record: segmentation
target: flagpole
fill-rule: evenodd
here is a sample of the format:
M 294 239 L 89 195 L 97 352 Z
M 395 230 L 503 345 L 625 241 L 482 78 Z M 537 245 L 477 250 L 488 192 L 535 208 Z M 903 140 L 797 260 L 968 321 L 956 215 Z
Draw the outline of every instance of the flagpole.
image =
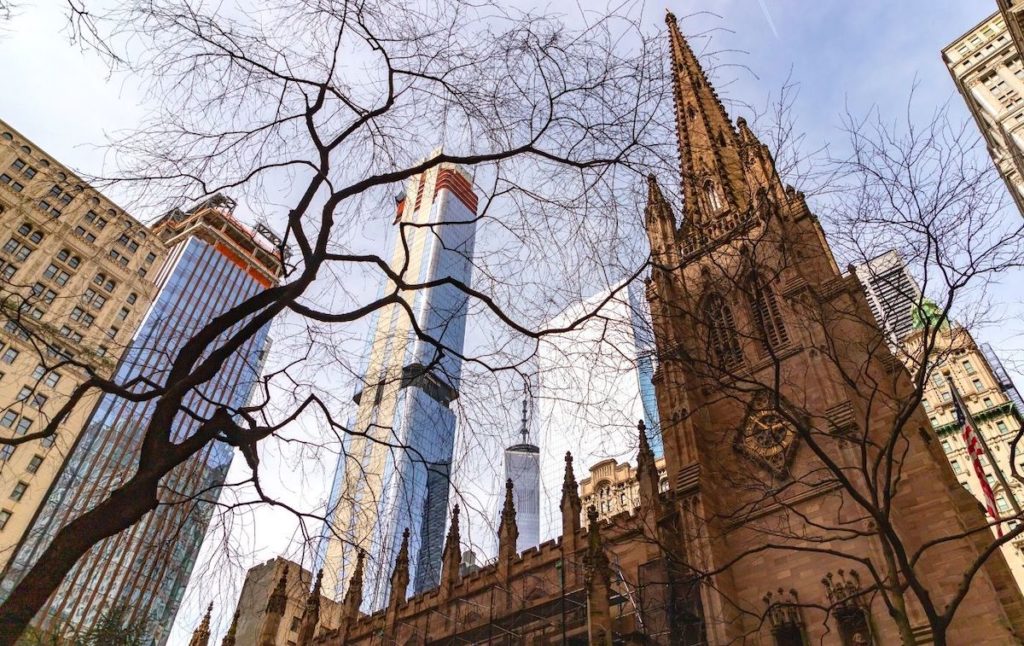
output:
M 966 404 L 956 387 L 949 369 L 942 370 L 955 400 L 954 404 L 959 406 L 963 413 L 966 424 L 972 427 L 975 431 L 975 435 L 995 475 L 1014 511 L 1016 517 L 1020 519 L 1022 511 L 1010 486 L 998 464 L 985 438 L 981 428 L 975 421 Z

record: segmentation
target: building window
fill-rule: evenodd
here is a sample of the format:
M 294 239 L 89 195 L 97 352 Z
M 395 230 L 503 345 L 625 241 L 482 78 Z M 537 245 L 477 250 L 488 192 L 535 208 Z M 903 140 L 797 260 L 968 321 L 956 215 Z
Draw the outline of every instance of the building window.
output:
M 950 462 L 954 472 L 954 473 L 958 475 L 962 473 L 963 471 L 962 467 L 958 461 L 954 460 Z
M 717 187 L 711 179 L 705 181 L 703 188 L 703 193 L 706 206 L 710 213 L 714 214 L 720 211 L 724 205 Z
M 20 480 L 14 487 L 10 495 L 10 499 L 17 501 L 21 501 L 28 487 L 28 484 Z
M 7 364 L 11 364 L 18 358 L 19 352 L 13 348 L 8 348 L 0 357 L 0 361 Z
M 940 387 L 944 385 L 944 381 L 943 377 L 941 373 L 935 372 L 932 376 L 932 381 L 935 386 Z
M 26 467 L 27 473 L 35 474 L 39 469 L 43 461 L 43 456 L 38 455 L 34 455 L 30 460 Z
M 715 361 L 724 369 L 732 369 L 741 365 L 743 360 L 735 326 L 735 321 L 730 308 L 720 294 L 711 293 L 704 299 L 703 314 L 705 323 L 708 327 L 709 343 Z
M 1006 434 L 1008 431 L 1008 425 L 1003 421 L 1001 420 L 996 422 L 997 431 L 1001 434 Z
M 974 387 L 976 392 L 981 392 L 985 389 L 980 379 L 976 378 L 972 380 L 972 384 Z
M 137 294 L 135 293 L 130 293 L 127 298 L 126 301 L 128 304 L 132 304 L 136 303 L 137 299 Z
M 927 399 L 922 399 L 922 405 L 923 409 L 927 412 L 929 412 L 933 409 L 930 403 Z
M 24 435 L 32 425 L 33 420 L 23 417 L 18 420 L 16 432 L 16 435 Z
M 993 401 L 990 397 L 987 397 L 983 398 L 983 403 L 986 409 L 992 407 L 993 405 Z
M 774 290 L 770 285 L 760 282 L 755 274 L 749 281 L 751 304 L 755 321 L 761 334 L 764 354 L 768 354 L 772 350 L 785 346 L 788 342 L 788 336 Z
M 944 439 L 942 440 L 941 441 L 941 445 L 944 452 L 948 454 L 952 452 L 952 448 L 949 441 L 945 439 Z
M 54 445 L 56 438 L 55 432 L 47 436 L 40 439 L 40 443 L 42 447 L 47 448 L 51 447 Z
M 0 462 L 7 462 L 12 456 L 16 450 L 16 446 L 12 445 L 2 445 L 0 448 Z
M 0 510 L 0 530 L 4 529 L 6 525 L 9 521 L 13 513 L 5 509 L 2 510 Z
M 975 373 L 975 369 L 971 361 L 967 360 L 963 360 L 962 363 L 963 368 L 966 374 L 970 375 Z

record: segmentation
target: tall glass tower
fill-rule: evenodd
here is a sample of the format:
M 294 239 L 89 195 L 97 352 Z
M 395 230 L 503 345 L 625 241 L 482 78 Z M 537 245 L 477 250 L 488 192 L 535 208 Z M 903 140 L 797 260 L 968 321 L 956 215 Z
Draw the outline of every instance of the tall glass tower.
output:
M 522 441 L 505 449 L 505 478 L 513 481 L 513 500 L 515 507 L 518 532 L 517 545 L 517 552 L 521 553 L 527 549 L 539 545 L 540 515 L 540 449 L 529 441 L 528 414 L 527 416 L 528 402 L 525 398 L 523 402 L 520 433 Z
M 190 497 L 204 490 L 213 498 L 224 481 L 234 450 L 216 441 L 164 478 L 159 494 L 161 506 L 127 530 L 97 545 L 77 564 L 34 621 L 38 628 L 61 634 L 92 625 L 106 611 L 122 604 L 157 645 L 165 642 L 210 519 L 212 506 Z M 175 351 L 208 321 L 276 282 L 282 266 L 272 245 L 231 218 L 234 203 L 221 195 L 187 210 L 175 210 L 161 218 L 152 228 L 170 250 L 157 280 L 158 292 L 117 367 L 114 379 L 123 385 L 141 377 L 158 384 L 164 383 Z M 143 432 L 152 415 L 155 401 L 132 402 L 110 394 L 101 397 L 32 524 L 3 575 L 0 592 L 5 597 L 33 564 L 61 527 L 102 499 L 129 476 L 137 463 Z M 235 409 L 247 403 L 260 374 L 268 343 L 266 326 L 225 362 L 218 375 L 184 397 L 188 415 L 179 412 L 172 427 L 172 440 L 184 440 L 219 407 Z
M 402 305 L 391 305 L 379 311 L 369 344 L 369 359 L 363 381 L 354 398 L 357 404 L 355 418 L 336 471 L 317 560 L 324 571 L 323 590 L 340 598 L 344 593 L 359 548 L 366 552 L 363 598 L 366 612 L 384 608 L 389 591 L 389 577 L 405 528 L 410 529 L 410 589 L 417 593 L 434 587 L 439 583 L 456 421 L 450 406 L 458 396 L 461 362 L 454 354 L 462 351 L 468 302 L 466 295 L 454 285 L 441 285 L 404 294 L 414 314 L 413 322 Z M 400 231 L 390 266 L 413 282 L 427 282 L 450 278 L 468 285 L 471 279 L 477 202 L 469 177 L 458 166 L 442 165 L 411 179 L 399 202 L 395 221 Z

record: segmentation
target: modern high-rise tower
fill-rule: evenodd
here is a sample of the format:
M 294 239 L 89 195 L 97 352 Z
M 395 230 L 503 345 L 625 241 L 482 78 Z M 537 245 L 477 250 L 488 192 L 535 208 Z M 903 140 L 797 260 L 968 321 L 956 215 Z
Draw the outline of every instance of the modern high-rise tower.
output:
M 539 544 L 540 514 L 540 449 L 529 441 L 528 410 L 528 400 L 523 399 L 520 434 L 522 441 L 505 449 L 505 479 L 513 481 L 513 499 L 516 511 L 516 520 L 518 528 L 516 551 L 520 553 Z
M 918 307 L 922 305 L 922 292 L 909 272 L 903 259 L 897 251 L 891 250 L 854 267 L 854 271 L 864 288 L 870 309 L 878 324 L 885 333 L 890 347 L 894 349 L 914 330 L 914 313 Z
M 656 457 L 663 455 L 659 418 L 652 378 L 656 368 L 650 318 L 640 281 L 634 281 L 625 286 L 620 285 L 571 305 L 544 327 L 563 327 L 588 314 L 597 313 L 572 331 L 548 336 L 541 341 L 538 352 L 539 386 L 538 396 L 541 499 L 541 541 L 553 538 L 561 531 L 560 503 L 564 476 L 566 452 L 571 452 L 581 472 L 604 460 L 628 461 L 637 451 L 637 421 L 644 419 L 649 443 Z
M 163 479 L 160 494 L 161 505 L 129 529 L 96 545 L 73 569 L 33 622 L 42 630 L 60 634 L 91 625 L 108 609 L 124 605 L 133 624 L 142 626 L 157 645 L 165 643 L 213 510 L 210 505 L 188 499 L 198 491 L 214 491 L 224 480 L 233 455 L 233 448 L 216 441 Z M 275 246 L 232 218 L 233 202 L 219 195 L 187 210 L 174 210 L 157 221 L 151 229 L 169 251 L 156 280 L 158 292 L 114 372 L 116 383 L 127 384 L 142 379 L 159 385 L 166 379 L 174 352 L 208 321 L 275 283 L 282 269 Z M 0 581 L 0 595 L 6 596 L 34 564 L 60 527 L 107 496 L 111 489 L 128 478 L 137 461 L 144 430 L 155 408 L 155 400 L 131 401 L 109 394 L 101 397 Z M 172 426 L 172 440 L 182 441 L 221 406 L 233 410 L 246 404 L 259 377 L 266 351 L 268 330 L 266 326 L 225 362 L 216 376 L 189 394 L 183 402 L 190 414 L 179 413 Z
M 438 585 L 447 511 L 449 479 L 456 426 L 455 414 L 450 407 L 459 394 L 461 364 L 458 356 L 463 346 L 468 299 L 463 291 L 449 284 L 402 293 L 415 315 L 415 328 L 403 305 L 393 304 L 378 311 L 370 343 L 368 367 L 354 401 L 358 403 L 352 428 L 357 434 L 347 436 L 343 457 L 339 458 L 317 561 L 324 570 L 323 591 L 340 599 L 360 549 L 366 552 L 363 598 L 363 609 L 374 610 L 384 607 L 389 593 L 388 576 L 405 530 L 409 529 L 409 566 L 411 590 L 422 591 Z M 411 179 L 404 194 L 399 199 L 396 220 L 400 232 L 390 266 L 416 284 L 450 278 L 468 285 L 471 281 L 477 201 L 469 176 L 457 166 L 443 164 Z M 396 289 L 389 281 L 384 290 Z

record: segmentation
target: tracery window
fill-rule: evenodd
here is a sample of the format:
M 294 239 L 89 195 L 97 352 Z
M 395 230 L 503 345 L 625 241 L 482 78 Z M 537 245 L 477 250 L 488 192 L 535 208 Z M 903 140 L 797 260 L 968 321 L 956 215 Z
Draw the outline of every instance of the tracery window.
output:
M 763 354 L 768 354 L 770 350 L 776 350 L 788 344 L 789 340 L 787 332 L 775 292 L 768 283 L 760 281 L 755 273 L 748 282 L 751 304 L 755 322 L 761 338 Z
M 716 213 L 721 210 L 724 206 L 721 196 L 714 182 L 709 179 L 703 185 L 704 200 L 711 213 Z
M 708 343 L 712 358 L 721 369 L 733 369 L 741 365 L 743 360 L 742 352 L 739 342 L 734 319 L 731 309 L 720 294 L 712 293 L 705 298 L 702 310 L 704 321 L 708 328 Z

